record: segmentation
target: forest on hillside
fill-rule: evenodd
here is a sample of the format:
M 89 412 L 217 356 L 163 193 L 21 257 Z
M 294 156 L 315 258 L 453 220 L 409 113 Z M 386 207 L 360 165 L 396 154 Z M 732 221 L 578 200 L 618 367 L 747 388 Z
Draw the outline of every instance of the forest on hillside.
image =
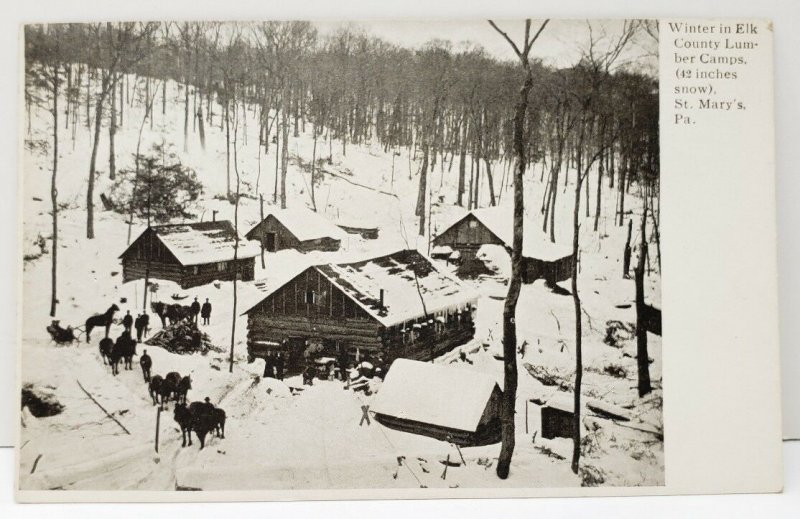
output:
M 309 127 L 319 142 L 314 161 L 329 156 L 334 145 L 345 155 L 348 145 L 378 141 L 386 151 L 406 147 L 420 153 L 418 207 L 420 235 L 424 228 L 426 183 L 434 167 L 458 170 L 458 188 L 447 198 L 469 209 L 477 207 L 484 176 L 491 206 L 511 179 L 501 168 L 512 162 L 515 106 L 524 74 L 517 63 L 498 60 L 476 44 L 455 45 L 445 40 L 433 40 L 418 49 L 405 48 L 353 28 L 344 27 L 322 36 L 311 22 L 292 21 L 251 23 L 183 22 L 68 24 L 33 25 L 25 27 L 25 104 L 54 101 L 38 99 L 36 85 L 66 92 L 66 106 L 58 107 L 66 127 L 81 124 L 94 129 L 94 148 L 105 130 L 111 143 L 107 172 L 115 177 L 114 130 L 132 96 L 148 106 L 152 125 L 152 111 L 167 112 L 166 79 L 184 84 L 183 115 L 184 147 L 191 133 L 198 133 L 202 143 L 207 126 L 217 125 L 231 137 L 244 109 L 259 110 L 260 142 L 266 154 L 272 145 L 280 148 L 281 183 L 276 180 L 272 197 L 286 207 L 285 181 L 291 140 Z M 623 225 L 626 192 L 636 183 L 658 193 L 658 84 L 633 60 L 620 60 L 621 51 L 635 37 L 657 39 L 655 26 L 645 21 L 627 22 L 619 35 L 592 33 L 579 61 L 565 69 L 546 66 L 532 55 L 530 99 L 524 123 L 527 166 L 541 164 L 541 179 L 550 187 L 541 203 L 544 228 L 555 242 L 554 213 L 559 187 L 568 185 L 570 167 L 581 171 L 598 164 L 600 170 L 594 190 L 585 184 L 587 217 L 590 197 L 596 201 L 595 230 L 599 219 L 602 189 L 617 189 L 618 225 Z M 101 159 L 92 154 L 87 201 L 87 237 L 93 237 L 92 175 Z M 232 197 L 230 149 L 226 193 Z

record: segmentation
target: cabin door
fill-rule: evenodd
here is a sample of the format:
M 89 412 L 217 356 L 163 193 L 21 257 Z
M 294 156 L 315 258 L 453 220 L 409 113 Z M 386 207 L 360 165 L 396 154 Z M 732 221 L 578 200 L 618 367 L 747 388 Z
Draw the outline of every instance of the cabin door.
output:
M 306 339 L 302 337 L 292 337 L 288 339 L 288 352 L 287 371 L 293 374 L 299 373 L 306 367 L 305 364 L 304 354 L 306 349 Z
M 272 232 L 268 232 L 265 236 L 265 249 L 269 252 L 276 252 L 276 233 Z

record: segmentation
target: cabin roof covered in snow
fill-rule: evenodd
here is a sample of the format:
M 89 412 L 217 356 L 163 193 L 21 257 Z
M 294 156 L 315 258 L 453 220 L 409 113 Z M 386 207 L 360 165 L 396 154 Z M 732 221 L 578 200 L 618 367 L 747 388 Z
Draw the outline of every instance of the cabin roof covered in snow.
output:
M 394 361 L 390 367 L 372 408 L 376 413 L 433 425 L 472 432 L 476 430 L 492 393 L 497 385 L 496 379 L 483 373 L 453 366 L 423 362 L 400 358 Z
M 149 227 L 132 243 L 120 257 L 124 256 L 134 245 L 143 236 L 149 231 L 153 232 L 164 245 L 182 265 L 187 266 L 233 260 L 236 234 L 233 226 L 230 221 L 212 221 L 178 224 L 158 225 Z M 260 253 L 260 247 L 257 243 L 240 238 L 237 255 L 239 259 L 255 257 Z
M 393 253 L 355 262 L 322 264 L 312 266 L 377 321 L 387 327 L 423 316 L 427 312 L 432 318 L 434 313 L 451 308 L 455 309 L 477 302 L 478 295 L 475 291 L 448 274 L 440 270 L 426 257 L 415 250 L 401 250 Z M 384 289 L 384 305 L 380 304 L 380 289 Z M 284 283 L 269 292 L 262 300 L 268 297 L 286 283 Z
M 340 228 L 321 214 L 304 207 L 298 207 L 296 208 L 276 209 L 272 210 L 265 214 L 265 219 L 272 216 L 276 219 L 300 241 L 305 241 L 326 238 L 331 238 L 339 240 L 345 238 L 345 232 Z M 248 235 L 264 221 L 262 220 L 247 233 Z
M 438 234 L 441 235 L 451 228 L 457 225 L 470 215 L 472 215 L 509 248 L 513 245 L 513 215 L 512 208 L 508 206 L 497 206 L 477 209 L 471 211 L 460 217 L 443 231 Z M 523 246 L 523 256 L 548 261 L 554 261 L 572 255 L 571 247 L 558 243 L 553 243 L 539 229 L 530 225 L 531 220 L 527 218 L 525 228 Z

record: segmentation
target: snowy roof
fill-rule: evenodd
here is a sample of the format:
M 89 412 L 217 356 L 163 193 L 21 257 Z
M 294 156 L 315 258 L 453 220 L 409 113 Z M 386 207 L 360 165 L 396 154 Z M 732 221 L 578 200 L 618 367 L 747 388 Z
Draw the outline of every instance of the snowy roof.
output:
M 345 232 L 332 222 L 320 214 L 304 207 L 297 208 L 275 209 L 265 215 L 265 219 L 271 215 L 276 219 L 285 227 L 300 241 L 305 241 L 323 238 L 332 238 L 342 240 L 345 236 Z M 262 223 L 263 221 L 257 224 L 248 234 Z
M 442 234 L 447 230 L 456 225 L 471 214 L 508 247 L 513 245 L 513 209 L 509 206 L 497 206 L 477 209 L 471 211 L 454 222 L 438 235 Z M 523 256 L 549 261 L 553 261 L 572 255 L 572 250 L 571 246 L 551 242 L 547 236 L 541 232 L 538 227 L 532 225 L 532 220 L 526 215 L 524 230 L 523 251 Z
M 437 269 L 433 262 L 415 250 L 402 250 L 391 254 L 352 263 L 329 264 L 315 266 L 319 271 L 374 318 L 387 327 L 428 314 L 432 314 L 450 308 L 460 307 L 476 301 L 478 297 L 477 293 L 450 275 Z M 380 305 L 380 289 L 384 289 L 384 305 Z
M 476 304 L 478 293 L 443 271 L 438 270 L 432 261 L 415 250 L 401 250 L 393 253 L 355 262 L 321 264 L 312 266 L 378 322 L 387 327 L 420 317 L 426 313 L 431 314 L 450 308 L 459 309 L 468 304 Z M 262 301 L 294 278 L 294 276 L 278 286 L 273 285 Z M 380 305 L 380 289 L 384 289 L 384 305 Z
M 173 224 L 152 226 L 147 229 L 123 252 L 122 257 L 148 230 L 153 232 L 182 265 L 187 266 L 233 260 L 236 233 L 230 221 L 213 221 L 178 224 Z M 257 243 L 240 238 L 237 255 L 239 259 L 254 257 L 260 253 L 260 247 Z
M 483 373 L 453 366 L 421 362 L 403 358 L 394 360 L 371 408 L 377 413 L 434 425 L 471 432 L 476 430 L 491 395 L 497 385 L 495 379 Z

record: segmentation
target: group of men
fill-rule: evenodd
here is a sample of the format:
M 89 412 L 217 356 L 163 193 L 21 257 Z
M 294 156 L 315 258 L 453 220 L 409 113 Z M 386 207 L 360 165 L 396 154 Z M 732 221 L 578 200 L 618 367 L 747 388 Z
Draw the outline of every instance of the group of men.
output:
M 202 325 L 209 325 L 212 307 L 207 297 L 206 300 L 201 306 L 196 296 L 190 308 L 195 325 L 199 324 L 198 323 L 198 314 L 202 319 Z
M 134 321 L 133 317 L 128 310 L 122 320 L 122 324 L 126 332 L 131 333 L 131 329 L 132 327 L 136 329 L 137 342 L 141 342 L 146 335 L 149 328 L 149 315 L 146 313 L 139 313 Z

